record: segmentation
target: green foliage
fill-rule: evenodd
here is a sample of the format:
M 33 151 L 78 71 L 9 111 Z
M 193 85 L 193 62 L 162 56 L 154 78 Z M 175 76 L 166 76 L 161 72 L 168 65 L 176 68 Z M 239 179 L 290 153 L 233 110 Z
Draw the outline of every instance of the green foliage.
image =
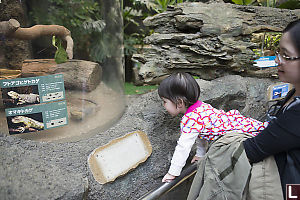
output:
M 36 24 L 54 24 L 61 25 L 67 28 L 71 31 L 72 37 L 74 41 L 74 52 L 87 52 L 89 55 L 91 60 L 99 62 L 103 62 L 106 58 L 110 57 L 111 52 L 107 51 L 107 47 L 103 48 L 106 44 L 104 43 L 109 41 L 103 30 L 106 26 L 106 22 L 102 20 L 101 15 L 101 9 L 100 5 L 97 0 L 43 0 L 49 3 L 47 10 L 47 12 L 35 9 L 31 12 L 31 16 Z
M 280 33 L 271 32 L 266 35 L 264 44 L 265 48 L 266 49 L 274 51 L 279 48 L 279 42 L 281 38 L 282 34 Z
M 88 24 L 100 22 L 98 21 L 101 20 L 100 12 L 100 7 L 98 3 L 93 0 L 87 0 L 83 1 L 79 0 L 65 0 L 67 1 L 59 0 L 47 0 L 52 4 L 49 8 L 49 13 L 47 17 L 48 24 L 57 24 L 62 25 L 68 28 L 71 32 L 74 38 L 81 38 L 85 34 L 91 31 L 89 28 Z M 96 27 L 98 32 L 101 32 L 103 28 L 103 21 L 100 26 L 95 26 L 92 28 Z
M 154 1 L 154 5 L 157 5 L 153 7 L 153 11 L 154 10 L 158 13 L 164 12 L 166 11 L 168 6 L 172 6 L 178 4 L 178 3 L 189 2 L 193 2 L 196 0 L 148 0 L 150 1 Z
M 142 10 L 138 10 L 133 7 L 125 7 L 123 10 L 123 19 L 125 23 L 124 24 L 124 29 L 126 29 L 128 25 L 132 23 L 136 25 L 137 26 L 139 26 L 139 24 L 136 20 L 135 17 L 138 17 L 143 16 Z
M 261 42 L 255 42 L 262 47 L 259 49 L 254 49 L 252 50 L 255 54 L 259 56 L 263 56 L 264 52 L 266 52 L 268 49 L 274 56 L 275 50 L 279 48 L 279 42 L 281 38 L 282 34 L 283 33 L 277 32 L 265 32 L 262 37 Z
M 260 49 L 254 49 L 252 50 L 255 54 L 256 55 L 259 57 L 261 57 L 263 54 Z
M 174 0 L 155 0 L 155 1 L 158 6 L 156 11 L 158 12 L 162 12 L 166 11 L 168 6 L 171 5 L 177 4 L 176 3 L 176 1 Z
M 131 83 L 125 82 L 125 94 L 128 95 L 143 94 L 154 90 L 158 88 L 158 86 L 156 85 L 150 85 L 140 86 L 136 86 Z
M 298 0 L 290 0 L 288 1 L 283 3 L 278 6 L 278 8 L 289 9 L 300 9 L 300 1 Z
M 114 42 L 116 39 L 117 38 L 113 38 L 108 34 L 97 34 L 93 33 L 95 34 L 91 34 L 91 38 L 93 38 L 93 40 L 90 45 L 90 51 L 89 53 L 93 61 L 100 62 L 100 63 L 105 61 L 106 59 L 111 57 L 112 55 L 112 51 L 115 51 L 111 45 L 112 44 L 117 44 Z
M 300 1 L 298 0 L 290 0 L 285 2 L 278 5 L 278 4 L 277 0 L 231 0 L 233 3 L 241 5 L 255 5 L 267 7 L 274 7 L 288 9 L 300 9 Z
M 269 7 L 276 7 L 276 4 L 277 0 L 257 0 L 257 1 L 260 6 Z
M 64 48 L 61 43 L 61 39 L 57 38 L 54 35 L 52 39 L 52 45 L 58 50 L 56 50 L 54 58 L 56 63 L 58 64 L 62 63 L 67 62 L 68 58 L 67 59 L 67 54 Z
M 139 45 L 143 46 L 143 39 L 145 36 L 142 32 L 140 33 L 134 33 L 129 35 L 127 34 L 124 35 L 124 51 L 125 55 L 134 55 L 132 54 L 137 53 L 137 48 L 134 46 Z
M 142 25 L 140 24 L 142 20 L 151 15 L 151 9 L 153 8 L 153 4 L 150 2 L 146 1 L 134 0 L 130 0 L 131 6 L 126 6 L 123 10 L 123 14 L 124 28 L 123 26 L 124 34 L 124 54 L 128 56 L 129 56 L 137 52 L 137 49 L 134 47 L 137 45 L 143 46 L 144 43 L 143 40 L 146 36 L 151 34 L 147 28 L 141 28 Z M 132 33 L 132 28 L 136 30 L 138 30 Z
M 254 0 L 232 0 L 233 3 L 241 5 L 248 5 L 252 4 Z
M 100 19 L 98 3 L 93 1 L 94 0 L 87 0 L 83 1 L 79 0 L 69 0 L 65 1 L 59 0 L 50 0 L 48 1 L 52 3 L 52 6 L 50 6 L 49 11 L 51 11 L 51 15 L 49 17 L 50 22 L 69 25 L 67 26 L 72 27 L 79 27 L 81 26 L 83 22 L 91 20 L 96 20 Z
M 300 1 L 298 0 L 290 0 L 279 5 L 277 5 L 277 0 L 231 0 L 233 3 L 243 5 L 255 5 L 267 7 L 275 7 L 289 9 L 299 9 L 300 7 Z M 263 55 L 266 50 L 271 50 L 269 51 L 273 52 L 279 47 L 279 43 L 282 33 L 277 33 L 271 32 L 269 33 L 264 33 L 263 40 L 259 44 L 261 47 L 261 49 L 253 49 L 254 53 L 259 56 L 263 56 Z
M 104 21 L 105 20 L 100 20 L 94 21 L 90 19 L 89 19 L 83 22 L 83 28 L 89 33 L 98 32 L 98 33 L 102 32 L 102 31 L 105 27 L 106 25 Z

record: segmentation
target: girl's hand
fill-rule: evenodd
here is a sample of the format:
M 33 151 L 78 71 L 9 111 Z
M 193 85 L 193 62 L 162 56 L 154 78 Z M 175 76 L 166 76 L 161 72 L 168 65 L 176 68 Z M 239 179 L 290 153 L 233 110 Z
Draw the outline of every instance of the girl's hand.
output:
M 172 175 L 168 173 L 163 177 L 162 182 L 170 182 L 176 177 Z
M 201 160 L 204 158 L 202 157 L 194 156 L 191 162 L 192 163 L 197 162 L 195 161 Z

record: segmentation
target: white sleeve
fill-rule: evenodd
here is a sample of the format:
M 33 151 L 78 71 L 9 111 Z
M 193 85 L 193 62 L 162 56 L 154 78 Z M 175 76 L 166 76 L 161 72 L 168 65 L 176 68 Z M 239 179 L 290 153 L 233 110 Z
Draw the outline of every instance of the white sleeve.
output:
M 207 148 L 208 144 L 207 140 L 203 139 L 197 138 L 196 143 L 197 147 L 196 150 L 196 154 L 195 156 L 199 157 L 203 157 L 205 155 Z
M 193 145 L 199 134 L 199 132 L 197 131 L 193 131 L 189 133 L 181 133 L 181 135 L 178 141 L 177 140 L 177 145 L 171 161 L 171 165 L 169 169 L 168 173 L 174 176 L 179 176 L 181 172 L 181 171 L 185 164 L 190 152 Z

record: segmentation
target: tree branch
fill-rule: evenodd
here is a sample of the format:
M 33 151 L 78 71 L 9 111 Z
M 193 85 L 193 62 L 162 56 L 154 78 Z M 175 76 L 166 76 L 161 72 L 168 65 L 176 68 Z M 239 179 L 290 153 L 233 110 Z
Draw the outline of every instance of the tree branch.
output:
M 20 25 L 18 21 L 14 19 L 10 19 L 9 21 L 4 21 L 0 22 L 0 34 L 2 34 L 5 36 L 22 40 L 30 40 L 43 36 L 52 36 L 54 35 L 61 38 L 62 40 L 66 41 L 67 45 L 66 51 L 69 59 L 73 59 L 73 40 L 71 37 L 71 33 L 68 29 L 63 26 L 57 25 L 36 25 L 29 28 L 20 28 Z

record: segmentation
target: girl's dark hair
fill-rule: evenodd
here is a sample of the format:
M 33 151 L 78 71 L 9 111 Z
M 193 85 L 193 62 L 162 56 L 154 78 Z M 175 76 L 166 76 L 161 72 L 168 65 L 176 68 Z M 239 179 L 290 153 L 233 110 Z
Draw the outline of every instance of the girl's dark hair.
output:
M 294 44 L 299 54 L 300 52 L 300 19 L 293 21 L 289 23 L 285 29 L 284 28 L 283 33 L 287 33 L 287 32 L 289 33 Z
M 186 73 L 173 73 L 161 82 L 158 89 L 158 93 L 161 98 L 165 98 L 168 99 L 177 105 L 180 99 L 182 99 L 186 106 L 188 107 L 196 103 L 199 98 L 200 94 L 200 88 L 197 82 L 196 81 L 190 74 Z

